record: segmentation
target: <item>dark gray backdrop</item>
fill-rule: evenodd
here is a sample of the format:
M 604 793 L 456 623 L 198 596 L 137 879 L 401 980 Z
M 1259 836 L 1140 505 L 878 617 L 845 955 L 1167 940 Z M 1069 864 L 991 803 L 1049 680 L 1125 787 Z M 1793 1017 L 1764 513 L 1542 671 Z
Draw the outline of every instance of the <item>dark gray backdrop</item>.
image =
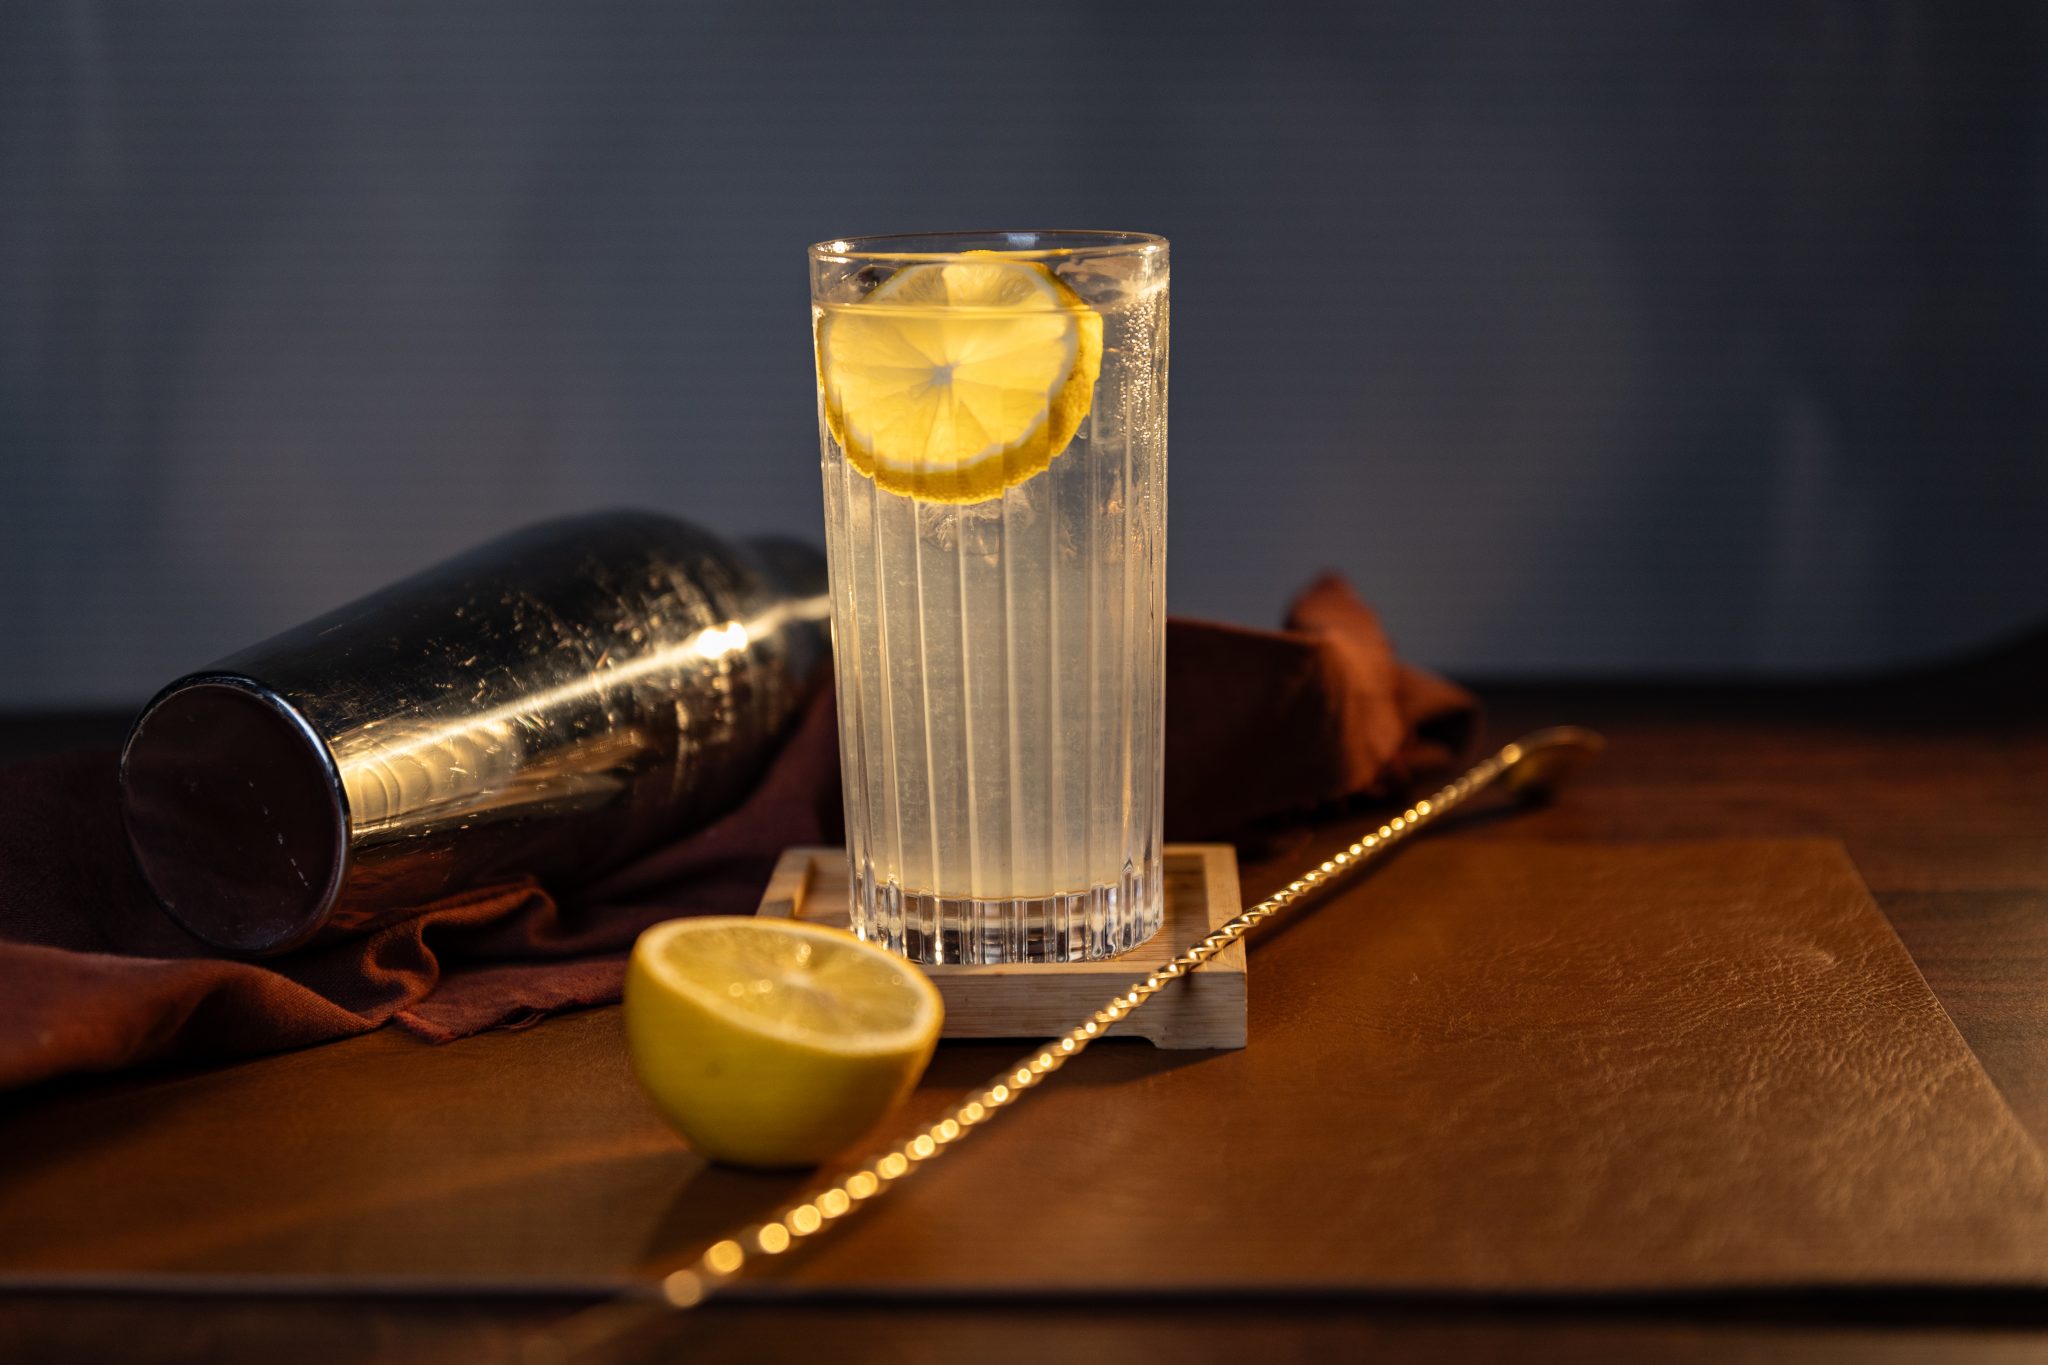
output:
M 1319 565 L 1348 571 L 1415 655 L 1452 670 L 1713 672 L 1858 667 L 1922 658 L 1993 639 L 2048 615 L 2048 6 L 1944 3 L 1028 4 L 63 3 L 17 0 L 0 8 L 0 705 L 133 699 L 167 677 L 504 528 L 561 510 L 644 502 L 732 530 L 813 530 L 819 519 L 802 247 L 831 234 L 974 226 L 1100 226 L 1160 230 L 1175 241 L 1170 592 L 1176 610 L 1262 622 Z

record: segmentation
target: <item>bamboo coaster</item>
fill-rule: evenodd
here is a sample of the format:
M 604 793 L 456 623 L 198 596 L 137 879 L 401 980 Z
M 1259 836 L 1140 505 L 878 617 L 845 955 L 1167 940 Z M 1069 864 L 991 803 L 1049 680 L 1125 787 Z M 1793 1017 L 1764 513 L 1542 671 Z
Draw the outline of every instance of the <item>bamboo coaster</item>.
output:
M 1140 978 L 1172 959 L 1242 910 L 1234 848 L 1224 844 L 1174 844 L 1164 848 L 1165 918 L 1159 934 L 1127 955 L 1102 961 L 1070 964 L 938 965 L 925 968 L 946 1001 L 945 1038 L 1039 1038 L 1063 1033 Z M 1111 1035 L 1142 1037 L 1165 1049 L 1237 1049 L 1246 1043 L 1246 957 L 1240 942 L 1110 1030 Z M 849 924 L 848 867 L 843 849 L 795 846 L 782 854 L 756 913 L 768 916 L 800 918 L 844 928 Z

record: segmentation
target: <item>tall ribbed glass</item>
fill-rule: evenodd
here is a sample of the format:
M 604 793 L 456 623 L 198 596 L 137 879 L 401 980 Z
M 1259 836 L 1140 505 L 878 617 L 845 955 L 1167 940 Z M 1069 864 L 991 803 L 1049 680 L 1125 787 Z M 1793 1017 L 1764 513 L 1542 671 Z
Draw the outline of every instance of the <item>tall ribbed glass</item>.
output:
M 1111 957 L 1149 938 L 1162 922 L 1161 840 L 1169 257 L 1164 239 L 1131 233 L 1029 232 L 881 238 L 824 243 L 811 249 L 814 326 L 819 355 L 821 454 L 854 929 L 918 962 L 995 963 Z M 978 440 L 1001 458 L 968 467 Z

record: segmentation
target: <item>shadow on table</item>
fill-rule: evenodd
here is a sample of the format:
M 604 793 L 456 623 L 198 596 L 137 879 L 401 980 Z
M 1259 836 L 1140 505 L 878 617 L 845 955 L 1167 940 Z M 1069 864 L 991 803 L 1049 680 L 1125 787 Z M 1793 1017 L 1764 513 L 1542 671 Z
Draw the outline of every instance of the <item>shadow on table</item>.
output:
M 1020 1039 L 945 1043 L 940 1047 L 913 1096 L 844 1157 L 810 1169 L 764 1172 L 707 1163 L 685 1176 L 641 1249 L 641 1264 L 648 1273 L 662 1273 L 692 1259 L 710 1242 L 769 1215 L 782 1205 L 821 1187 L 868 1156 L 880 1154 L 936 1122 L 974 1090 L 997 1077 L 1044 1040 Z M 1162 1050 L 1138 1039 L 1112 1039 L 1096 1045 L 1060 1071 L 1057 1083 L 1063 1087 L 1096 1087 L 1131 1083 L 1200 1063 L 1219 1054 L 1209 1050 Z

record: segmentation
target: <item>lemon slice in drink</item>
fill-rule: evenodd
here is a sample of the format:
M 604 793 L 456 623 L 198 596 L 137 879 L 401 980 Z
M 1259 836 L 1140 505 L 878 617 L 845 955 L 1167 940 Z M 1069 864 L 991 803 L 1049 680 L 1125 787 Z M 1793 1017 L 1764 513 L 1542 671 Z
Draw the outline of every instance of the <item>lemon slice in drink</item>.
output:
M 886 490 L 929 501 L 964 503 L 986 500 L 1042 471 L 1067 447 L 1090 408 L 1102 361 L 1103 319 L 1045 266 L 988 253 L 968 253 L 959 259 L 905 267 L 857 303 L 826 307 L 817 321 L 816 343 L 819 378 L 827 427 L 854 466 Z
M 749 1166 L 811 1165 L 849 1146 L 910 1091 L 933 1053 L 944 1011 L 937 989 L 917 967 L 841 930 L 796 921 L 737 917 L 705 917 L 660 923 L 641 934 L 631 954 L 623 998 L 626 1035 L 632 1067 L 660 1114 L 700 1152 L 713 1159 Z

